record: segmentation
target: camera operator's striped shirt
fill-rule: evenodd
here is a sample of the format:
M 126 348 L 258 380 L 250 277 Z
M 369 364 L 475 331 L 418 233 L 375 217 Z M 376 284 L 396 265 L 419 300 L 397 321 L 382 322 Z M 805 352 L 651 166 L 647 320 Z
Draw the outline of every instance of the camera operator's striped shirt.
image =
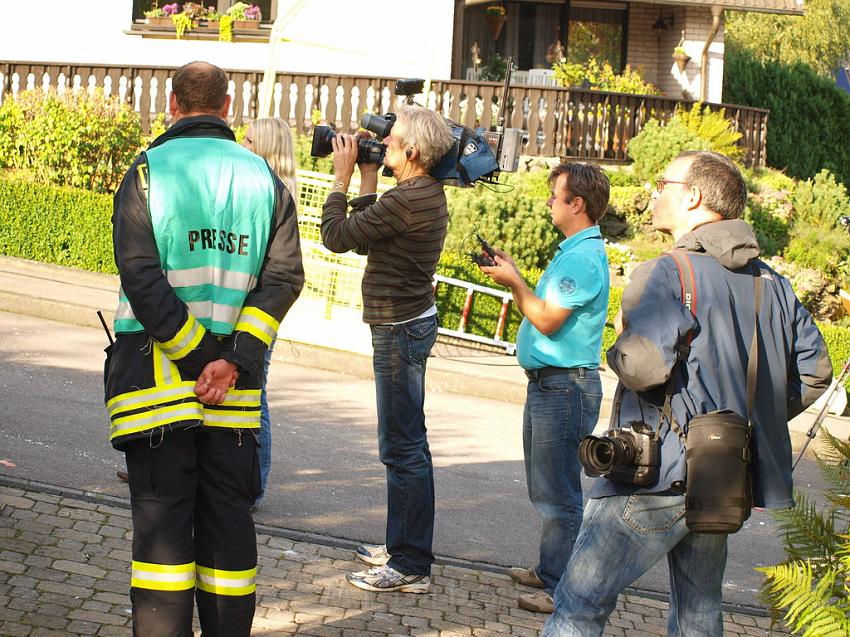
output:
M 347 216 L 348 204 L 344 193 L 334 192 L 328 196 L 323 209 L 321 232 L 323 244 L 333 252 L 359 251 L 368 250 L 367 264 L 362 283 L 365 322 L 372 324 L 396 323 L 416 318 L 435 304 L 432 283 L 447 231 L 448 215 L 446 199 L 442 184 L 428 174 L 405 180 L 376 200 L 375 194 L 351 200 L 352 213 Z

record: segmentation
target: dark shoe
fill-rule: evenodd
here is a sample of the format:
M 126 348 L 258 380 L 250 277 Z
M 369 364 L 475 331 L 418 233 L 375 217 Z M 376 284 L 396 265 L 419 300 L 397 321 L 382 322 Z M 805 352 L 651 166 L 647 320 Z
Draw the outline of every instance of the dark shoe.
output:
M 128 474 L 127 472 L 122 470 L 117 470 L 116 474 L 119 479 L 124 482 L 128 482 Z
M 536 588 L 545 588 L 545 584 L 537 575 L 533 568 L 524 568 L 514 567 L 508 569 L 508 575 L 513 581 L 519 584 Z
M 550 614 L 554 611 L 553 599 L 548 593 L 542 592 L 537 592 L 518 596 L 519 607 L 525 610 L 538 613 L 546 613 Z

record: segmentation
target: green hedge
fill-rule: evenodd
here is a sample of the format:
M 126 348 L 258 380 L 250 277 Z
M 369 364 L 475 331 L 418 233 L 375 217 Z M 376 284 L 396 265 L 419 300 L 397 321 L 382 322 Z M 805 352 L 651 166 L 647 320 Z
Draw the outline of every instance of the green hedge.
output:
M 801 64 L 790 66 L 777 63 L 761 63 L 746 52 L 727 47 L 724 63 L 724 76 L 723 97 L 726 102 L 770 109 L 767 144 L 769 165 L 786 171 L 790 175 L 800 179 L 809 179 L 826 167 L 846 185 L 850 185 L 850 146 L 840 140 L 850 139 L 850 95 L 838 88 L 832 80 L 820 77 L 808 67 Z
M 822 334 L 827 346 L 833 367 L 833 372 L 837 376 L 844 364 L 850 356 L 850 329 L 836 325 L 820 324 L 818 326 Z M 844 386 L 850 391 L 850 379 L 848 379 Z
M 7 255 L 99 272 L 116 273 L 112 251 L 112 196 L 79 189 L 0 179 L 0 253 Z
M 0 254 L 99 272 L 115 273 L 111 236 L 112 197 L 72 188 L 51 186 L 0 178 Z M 490 337 L 494 335 L 501 305 L 498 299 L 478 294 L 467 329 L 470 333 Z M 451 252 L 445 252 L 438 267 L 438 274 L 493 287 L 493 282 L 468 260 Z M 443 326 L 454 328 L 459 324 L 466 293 L 459 288 L 440 285 L 435 292 Z M 850 329 L 838 325 L 820 325 L 836 370 L 850 355 Z M 613 318 L 619 309 L 622 289 L 612 288 L 609 302 L 608 321 L 603 334 L 603 352 L 614 342 Z M 503 339 L 513 342 L 522 317 L 513 306 L 507 320 Z M 523 270 L 523 276 L 531 287 L 535 286 L 542 272 L 538 269 Z

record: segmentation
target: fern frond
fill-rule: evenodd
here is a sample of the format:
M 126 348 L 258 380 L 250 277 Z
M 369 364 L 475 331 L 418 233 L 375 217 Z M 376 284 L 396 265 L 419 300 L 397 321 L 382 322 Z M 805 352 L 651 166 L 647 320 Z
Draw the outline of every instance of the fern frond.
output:
M 835 519 L 832 511 L 819 512 L 815 503 L 802 493 L 795 491 L 795 507 L 775 512 L 774 517 L 784 538 L 786 552 L 791 560 L 800 560 L 807 559 L 814 560 L 816 564 L 831 563 L 834 559 L 836 539 Z
M 833 590 L 837 573 L 830 568 L 812 589 L 813 571 L 810 562 L 797 562 L 756 569 L 765 573 L 768 580 L 767 588 L 772 604 L 779 608 L 787 609 L 784 616 L 786 624 L 795 632 L 803 631 L 803 635 L 809 637 L 846 636 L 850 621 L 847 599 L 833 599 Z

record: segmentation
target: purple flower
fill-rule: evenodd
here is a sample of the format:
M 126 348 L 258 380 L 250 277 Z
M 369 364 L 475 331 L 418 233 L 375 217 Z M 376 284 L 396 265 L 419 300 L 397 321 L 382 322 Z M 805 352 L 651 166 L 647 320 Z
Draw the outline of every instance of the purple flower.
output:
M 175 3 L 164 5 L 162 8 L 163 12 L 168 16 L 175 15 L 178 11 L 178 2 L 173 2 Z
M 261 12 L 260 8 L 256 5 L 250 5 L 245 11 L 245 18 L 248 20 L 261 20 Z

